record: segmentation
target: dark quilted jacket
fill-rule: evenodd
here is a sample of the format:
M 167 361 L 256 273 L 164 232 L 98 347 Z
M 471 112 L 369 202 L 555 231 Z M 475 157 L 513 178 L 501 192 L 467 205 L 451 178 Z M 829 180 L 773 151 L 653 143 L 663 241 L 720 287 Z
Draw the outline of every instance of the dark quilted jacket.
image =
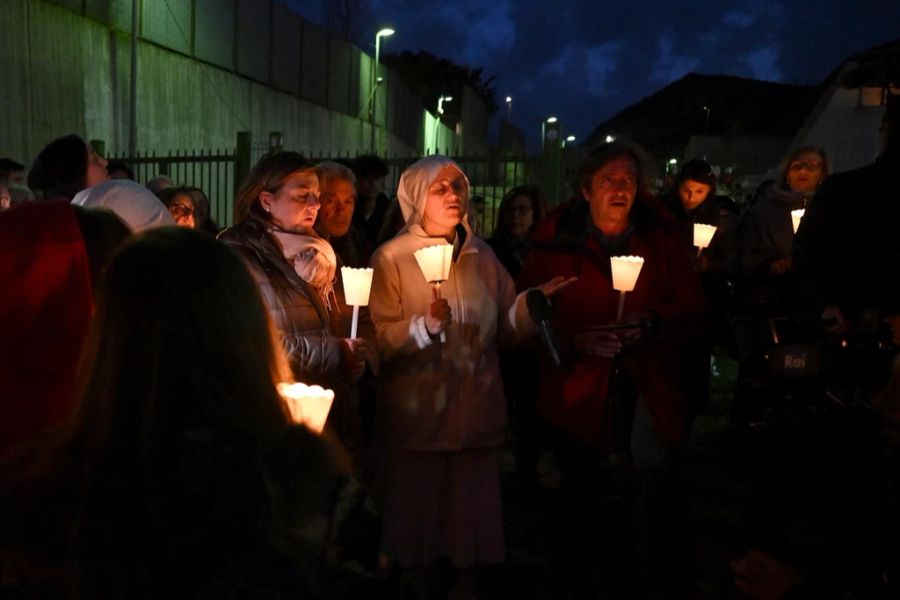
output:
M 356 459 L 361 437 L 356 394 L 350 384 L 342 378 L 341 346 L 343 342 L 340 324 L 340 311 L 326 308 L 314 290 L 299 277 L 284 257 L 276 240 L 267 232 L 265 223 L 252 214 L 246 220 L 226 230 L 220 235 L 220 239 L 233 248 L 243 257 L 258 284 L 274 325 L 280 335 L 295 378 L 307 384 L 317 384 L 335 391 L 335 399 L 327 422 Z

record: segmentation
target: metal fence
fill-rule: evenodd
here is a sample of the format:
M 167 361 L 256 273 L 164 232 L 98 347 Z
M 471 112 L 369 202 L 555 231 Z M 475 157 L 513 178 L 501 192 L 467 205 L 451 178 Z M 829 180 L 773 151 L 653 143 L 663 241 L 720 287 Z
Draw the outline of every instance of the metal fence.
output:
M 107 159 L 121 161 L 128 165 L 134 173 L 136 181 L 145 185 L 154 178 L 161 175 L 167 176 L 178 186 L 192 186 L 201 189 L 210 200 L 212 216 L 218 224 L 224 226 L 231 223 L 235 190 L 235 173 L 237 152 L 233 149 L 176 151 L 158 155 L 154 152 L 138 152 L 134 154 L 110 154 Z
M 235 190 L 252 165 L 270 149 L 259 143 L 241 143 L 240 139 L 235 149 L 176 151 L 160 154 L 154 152 L 109 154 L 107 158 L 122 161 L 134 171 L 136 180 L 145 185 L 156 176 L 165 175 L 178 185 L 199 187 L 210 198 L 212 216 L 220 226 L 232 225 Z M 500 204 L 505 194 L 515 186 L 538 182 L 536 160 L 525 156 L 502 156 L 488 154 L 458 156 L 452 157 L 466 173 L 471 185 L 470 195 L 472 199 L 479 233 L 488 237 L 494 228 Z M 384 158 L 389 170 L 384 182 L 384 191 L 390 197 L 395 196 L 401 172 L 421 157 L 393 155 Z M 350 163 L 359 153 L 306 152 L 307 157 L 316 162 L 328 160 Z
M 478 233 L 487 238 L 494 228 L 500 204 L 505 194 L 514 187 L 528 183 L 535 183 L 533 161 L 526 156 L 501 156 L 488 154 L 476 155 L 450 156 L 460 165 L 470 182 L 470 197 L 474 202 L 470 208 L 477 212 L 476 218 Z M 413 163 L 422 157 L 418 155 L 404 156 L 396 155 L 383 157 L 389 169 L 384 181 L 384 192 L 389 197 L 395 197 L 401 173 Z M 317 153 L 313 152 L 307 155 L 316 162 L 331 160 L 349 162 L 356 158 L 348 152 L 335 154 Z

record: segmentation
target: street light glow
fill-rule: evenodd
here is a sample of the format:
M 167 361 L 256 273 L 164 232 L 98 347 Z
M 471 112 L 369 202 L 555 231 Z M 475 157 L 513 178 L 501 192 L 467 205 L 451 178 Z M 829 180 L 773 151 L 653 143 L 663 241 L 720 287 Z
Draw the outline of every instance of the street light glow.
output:
M 672 165 L 673 165 L 677 164 L 677 160 L 676 158 L 672 158 L 667 162 Z
M 607 135 L 605 138 L 605 142 L 608 143 L 612 143 L 615 139 L 612 135 Z
M 568 135 L 570 136 L 567 136 L 566 141 L 571 143 L 572 142 L 576 140 L 576 136 L 572 135 Z
M 454 98 L 451 96 L 446 96 L 442 95 L 439 99 L 438 104 L 437 111 L 440 116 L 444 113 L 443 106 L 443 102 L 451 102 Z
M 511 96 L 507 96 L 506 98 L 506 102 L 509 103 L 513 102 L 512 101 L 512 97 Z
M 552 116 L 546 119 L 546 123 L 551 124 L 555 123 L 559 120 L 554 116 Z
M 391 28 L 383 28 L 376 33 L 376 38 L 381 37 L 385 37 L 393 35 L 395 32 L 395 30 Z

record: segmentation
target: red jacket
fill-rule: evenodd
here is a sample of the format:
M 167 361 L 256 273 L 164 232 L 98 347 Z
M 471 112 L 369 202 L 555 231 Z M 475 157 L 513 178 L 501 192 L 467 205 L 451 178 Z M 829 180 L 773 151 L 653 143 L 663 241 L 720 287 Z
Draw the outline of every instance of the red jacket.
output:
M 25 203 L 0 215 L 0 316 L 0 457 L 15 446 L 63 420 L 74 406 L 76 387 L 76 372 L 93 307 L 89 258 L 74 209 L 68 201 Z
M 628 236 L 623 254 L 642 256 L 645 260 L 634 291 L 626 294 L 625 314 L 639 312 L 654 315 L 654 335 L 623 350 L 622 361 L 666 443 L 673 446 L 682 442 L 685 434 L 683 397 L 677 369 L 677 358 L 687 338 L 698 334 L 706 306 L 699 280 L 691 266 L 676 225 L 660 205 L 651 197 L 638 197 L 631 211 L 632 229 Z M 564 347 L 571 347 L 571 335 L 583 327 L 607 324 L 616 320 L 619 293 L 612 288 L 610 257 L 599 241 L 599 234 L 591 222 L 588 203 L 578 198 L 556 209 L 540 223 L 534 235 L 535 248 L 528 257 L 519 280 L 520 289 L 537 285 L 555 276 L 577 276 L 578 280 L 553 298 L 553 326 L 561 335 Z M 554 368 L 548 359 L 541 378 L 538 407 L 543 416 L 581 442 L 603 449 L 608 447 L 611 428 L 608 396 L 613 360 L 570 352 L 561 368 Z

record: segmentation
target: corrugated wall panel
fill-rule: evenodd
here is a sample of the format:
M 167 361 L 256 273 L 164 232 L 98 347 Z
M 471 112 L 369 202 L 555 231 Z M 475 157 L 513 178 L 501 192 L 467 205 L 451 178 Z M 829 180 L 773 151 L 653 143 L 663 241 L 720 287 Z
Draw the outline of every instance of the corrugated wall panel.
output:
M 324 30 L 305 20 L 303 24 L 302 47 L 301 96 L 309 101 L 325 105 L 327 100 L 328 36 Z
M 174 50 L 187 54 L 191 54 L 192 16 L 191 0 L 152 1 L 142 2 L 142 12 L 140 25 L 143 38 Z
M 237 12 L 236 26 L 237 30 L 237 59 L 236 70 L 241 74 L 261 82 L 269 82 L 270 41 L 271 35 L 271 2 L 267 0 L 237 0 L 236 8 Z
M 351 46 L 345 41 L 331 36 L 328 43 L 329 54 L 328 75 L 328 105 L 333 109 L 346 113 L 350 113 L 350 68 Z
M 229 69 L 234 69 L 234 45 L 235 11 L 234 0 L 195 0 L 194 49 L 196 57 L 207 62 Z
M 85 16 L 114 28 L 118 30 L 130 33 L 131 29 L 132 13 L 132 3 L 121 0 L 85 0 Z
M 280 4 L 273 4 L 273 20 L 272 57 L 271 61 L 272 77 L 271 84 L 275 87 L 299 95 L 300 91 L 300 76 L 302 41 L 302 19 L 297 15 Z
M 61 12 L 59 8 L 45 3 L 29 3 L 28 35 L 31 54 L 28 67 L 34 92 L 32 98 L 32 110 L 29 136 L 33 145 L 31 149 L 34 153 L 51 140 L 69 133 L 86 134 L 84 122 L 85 108 L 84 80 L 83 73 L 81 17 L 71 12 Z M 93 67 L 102 71 L 107 66 L 100 62 Z

